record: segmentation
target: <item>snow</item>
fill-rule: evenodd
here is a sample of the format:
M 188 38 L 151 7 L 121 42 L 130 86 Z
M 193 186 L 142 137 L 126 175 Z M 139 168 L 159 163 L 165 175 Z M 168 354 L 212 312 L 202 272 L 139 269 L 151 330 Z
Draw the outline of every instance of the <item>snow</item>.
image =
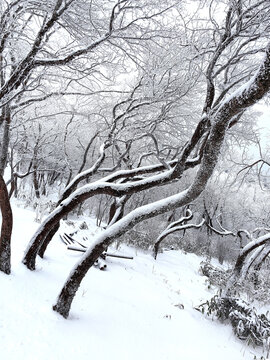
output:
M 42 360 L 83 359 L 137 360 L 141 359 L 170 360 L 182 359 L 189 360 L 227 360 L 254 359 L 254 354 L 261 355 L 262 349 L 253 350 L 235 337 L 230 326 L 213 321 L 193 308 L 213 296 L 217 290 L 208 288 L 205 277 L 201 276 L 198 271 L 202 259 L 192 254 L 185 254 L 180 251 L 169 251 L 159 255 L 156 262 L 150 255 L 122 245 L 120 251 L 126 255 L 134 256 L 134 260 L 107 258 L 108 271 L 100 271 L 93 267 L 84 279 L 72 306 L 70 317 L 66 320 L 52 310 L 52 306 L 68 274 L 82 254 L 68 251 L 56 235 L 49 247 L 46 258 L 37 261 L 37 271 L 30 272 L 21 262 L 26 245 L 39 224 L 34 222 L 35 214 L 31 211 L 13 206 L 14 214 L 14 228 L 12 246 L 12 272 L 10 276 L 0 273 L 1 290 L 0 305 L 0 350 L 1 358 L 10 360 L 17 359 L 24 360 L 35 359 Z M 89 239 L 101 231 L 94 226 L 95 221 L 88 218 L 83 218 L 89 226 L 88 235 Z M 183 309 L 176 305 L 185 305 Z M 110 252 L 116 251 L 112 246 Z

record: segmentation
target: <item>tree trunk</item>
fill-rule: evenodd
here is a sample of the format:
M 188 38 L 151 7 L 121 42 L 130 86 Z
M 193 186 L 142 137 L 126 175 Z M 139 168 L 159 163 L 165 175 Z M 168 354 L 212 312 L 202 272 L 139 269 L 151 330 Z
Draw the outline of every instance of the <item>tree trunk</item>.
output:
M 43 257 L 45 249 L 49 243 L 51 239 L 58 229 L 59 227 L 60 220 L 71 211 L 78 206 L 81 202 L 85 200 L 89 197 L 87 193 L 73 198 L 65 204 L 60 204 L 44 221 L 33 236 L 25 252 L 25 255 L 23 259 L 23 263 L 31 270 L 35 270 L 35 264 L 36 258 L 39 252 Z M 45 240 L 46 238 L 46 245 L 41 249 Z
M 33 169 L 33 184 L 35 192 L 35 195 L 38 200 L 40 198 L 40 194 L 39 185 L 37 174 L 37 167 L 35 163 L 33 166 L 34 171 Z
M 230 295 L 232 291 L 239 282 L 240 279 L 244 277 L 243 275 L 247 274 L 248 270 L 250 267 L 253 261 L 254 261 L 251 256 L 248 260 L 248 258 L 253 251 L 258 248 L 266 244 L 270 244 L 270 233 L 268 233 L 254 240 L 250 241 L 240 252 L 237 259 L 234 267 L 233 272 L 227 283 L 225 291 L 226 295 Z
M 12 210 L 10 204 L 8 193 L 3 177 L 0 174 L 0 208 L 2 216 L 2 222 L 0 240 L 0 271 L 1 271 L 9 275 L 11 270 L 10 257 L 11 253 L 10 246 L 12 230 L 13 223 Z
M 72 301 L 80 285 L 80 284 L 90 267 L 94 265 L 95 262 L 103 252 L 105 250 L 106 246 L 104 248 L 103 244 L 98 244 L 92 249 L 91 256 L 86 256 L 83 262 L 82 260 L 76 270 L 72 271 L 71 275 L 69 279 L 65 284 L 58 298 L 57 304 L 53 306 L 53 310 L 61 314 L 64 318 L 68 317 Z
M 166 235 L 164 236 L 159 238 L 158 242 L 157 240 L 155 244 L 154 243 L 153 252 L 153 256 L 156 261 L 159 250 L 160 244 L 166 236 Z
M 3 131 L 3 135 L 1 143 L 0 156 L 0 173 L 3 177 L 5 168 L 6 168 L 8 155 L 8 150 L 10 138 L 10 127 L 11 117 L 10 110 L 8 105 L 7 105 L 3 107 L 2 112 L 1 118 L 2 118 L 4 128 Z
M 42 259 L 44 256 L 45 250 L 46 252 L 47 247 L 58 230 L 60 226 L 60 222 L 57 222 L 55 226 L 51 229 L 45 238 L 45 239 L 39 249 L 38 254 Z

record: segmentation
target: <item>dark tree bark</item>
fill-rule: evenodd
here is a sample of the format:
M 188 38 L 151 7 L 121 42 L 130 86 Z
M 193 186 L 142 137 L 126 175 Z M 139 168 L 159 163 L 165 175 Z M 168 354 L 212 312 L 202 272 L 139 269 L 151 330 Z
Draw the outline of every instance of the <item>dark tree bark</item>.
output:
M 92 249 L 91 256 L 86 257 L 84 261 L 80 262 L 80 264 L 76 270 L 71 276 L 71 283 L 66 283 L 58 299 L 57 304 L 53 306 L 53 310 L 54 310 L 61 314 L 64 318 L 68 318 L 69 311 L 74 297 L 80 284 L 88 270 L 105 250 L 107 248 L 103 244 L 99 244 Z
M 11 270 L 10 258 L 11 252 L 10 247 L 12 230 L 13 222 L 12 210 L 10 204 L 8 193 L 3 177 L 0 174 L 0 208 L 2 216 L 2 222 L 0 240 L 0 270 L 6 274 L 10 274 Z
M 60 222 L 57 222 L 48 233 L 48 234 L 45 238 L 45 239 L 41 245 L 38 251 L 38 255 L 42 258 L 43 258 L 46 250 L 53 237 L 56 233 L 58 230 L 60 226 Z
M 0 237 L 0 271 L 10 275 L 11 270 L 11 266 L 10 261 L 11 251 L 10 247 L 13 221 L 12 212 L 7 188 L 5 182 L 3 178 L 4 173 L 7 163 L 8 153 L 8 149 L 10 138 L 10 128 L 11 116 L 10 109 L 8 105 L 7 105 L 2 108 L 1 121 L 3 125 L 3 136 L 1 144 L 0 155 L 0 209 L 2 216 L 2 223 Z M 2 78 L 1 81 L 2 84 Z
M 1 120 L 3 125 L 3 134 L 1 143 L 0 154 L 0 174 L 3 175 L 7 164 L 8 152 L 9 143 L 10 139 L 10 128 L 11 116 L 10 109 L 8 105 L 7 105 L 2 108 Z
M 39 182 L 38 183 L 37 173 L 37 169 L 34 165 L 33 178 L 33 184 L 35 192 L 36 198 L 39 199 L 40 197 Z

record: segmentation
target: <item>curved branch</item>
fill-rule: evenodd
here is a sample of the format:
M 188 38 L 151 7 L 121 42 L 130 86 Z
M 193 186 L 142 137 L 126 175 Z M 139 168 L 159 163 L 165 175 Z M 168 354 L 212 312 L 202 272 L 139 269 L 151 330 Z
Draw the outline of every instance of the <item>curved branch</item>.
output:
M 186 221 L 190 220 L 193 216 L 192 212 L 188 209 L 187 210 L 188 216 L 182 218 L 168 225 L 166 229 L 159 235 L 154 245 L 153 250 L 153 256 L 156 260 L 159 249 L 160 243 L 169 235 L 173 233 L 181 230 L 185 230 L 193 228 L 201 228 L 204 223 L 205 223 L 205 219 L 204 219 L 198 224 L 186 224 L 182 225 L 183 222 Z

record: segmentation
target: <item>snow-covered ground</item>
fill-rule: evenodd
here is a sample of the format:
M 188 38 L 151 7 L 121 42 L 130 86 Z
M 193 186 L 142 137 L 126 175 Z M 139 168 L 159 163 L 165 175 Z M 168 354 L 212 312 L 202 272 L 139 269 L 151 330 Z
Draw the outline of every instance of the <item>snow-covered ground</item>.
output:
M 254 350 L 235 338 L 230 326 L 221 324 L 206 317 L 193 308 L 213 296 L 216 290 L 207 288 L 206 279 L 198 273 L 201 258 L 190 254 L 186 255 L 179 251 L 170 251 L 159 255 L 158 260 L 154 261 L 150 255 L 122 246 L 119 250 L 126 255 L 134 256 L 134 260 L 128 260 L 112 258 L 107 260 L 108 270 L 103 272 L 93 267 L 84 280 L 72 306 L 70 317 L 67 321 L 52 310 L 52 306 L 69 272 L 81 253 L 69 252 L 57 236 L 49 247 L 45 260 L 39 259 L 36 272 L 28 271 L 21 261 L 26 245 L 38 225 L 34 222 L 35 214 L 28 210 L 14 207 L 14 229 L 12 247 L 12 274 L 8 276 L 0 274 L 1 293 L 0 300 L 0 359 L 13 360 L 64 360 L 74 359 L 123 360 L 198 360 L 227 360 L 254 359 L 254 354 L 261 354 L 261 349 Z M 89 237 L 96 231 L 93 224 L 88 231 Z

